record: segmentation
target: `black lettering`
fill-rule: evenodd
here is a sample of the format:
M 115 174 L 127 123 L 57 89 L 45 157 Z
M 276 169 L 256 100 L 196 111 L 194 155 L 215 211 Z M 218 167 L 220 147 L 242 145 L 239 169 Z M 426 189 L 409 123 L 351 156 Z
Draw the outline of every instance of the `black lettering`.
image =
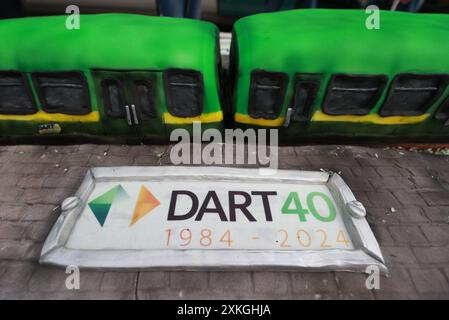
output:
M 168 216 L 168 221 L 174 221 L 185 220 L 189 219 L 194 216 L 198 209 L 199 203 L 197 196 L 192 192 L 184 190 L 177 190 L 172 192 Z M 186 213 L 181 215 L 177 215 L 175 214 L 176 206 L 178 195 L 183 195 L 188 196 L 191 198 L 192 202 L 192 207 L 189 212 Z
M 252 222 L 256 221 L 256 220 L 251 214 L 247 208 L 251 203 L 251 198 L 250 194 L 247 193 L 242 191 L 229 191 L 229 205 L 230 217 L 230 221 L 236 221 L 236 210 L 238 209 L 245 215 L 248 220 Z M 236 204 L 235 201 L 235 196 L 237 195 L 244 196 L 245 200 L 244 202 L 240 204 Z
M 197 221 L 201 221 L 204 215 L 204 213 L 217 213 L 220 217 L 221 221 L 226 222 L 227 218 L 225 213 L 222 207 L 218 197 L 215 191 L 209 191 L 206 196 L 202 205 L 195 220 Z M 214 208 L 208 208 L 208 205 L 211 201 L 211 199 L 214 204 Z
M 277 194 L 277 192 L 271 191 L 263 192 L 265 191 L 255 191 L 251 193 L 253 194 L 251 195 L 257 196 L 261 196 L 262 198 L 266 220 L 268 222 L 269 222 L 273 221 L 271 209 L 269 201 L 268 196 L 276 196 Z

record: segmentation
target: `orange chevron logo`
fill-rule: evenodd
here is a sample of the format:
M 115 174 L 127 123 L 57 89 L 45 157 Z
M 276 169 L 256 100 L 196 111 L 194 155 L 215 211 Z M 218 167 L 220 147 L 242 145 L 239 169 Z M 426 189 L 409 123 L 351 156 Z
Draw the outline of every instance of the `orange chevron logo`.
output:
M 160 205 L 160 201 L 144 186 L 142 185 L 140 192 L 134 211 L 133 216 L 130 223 L 130 227 L 134 225 L 135 223 L 148 214 L 154 209 Z

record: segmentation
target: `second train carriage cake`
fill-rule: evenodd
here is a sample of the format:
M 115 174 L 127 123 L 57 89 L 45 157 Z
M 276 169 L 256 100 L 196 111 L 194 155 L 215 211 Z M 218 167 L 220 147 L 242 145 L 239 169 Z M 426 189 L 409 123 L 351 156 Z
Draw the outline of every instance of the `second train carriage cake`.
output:
M 296 10 L 269 14 L 259 14 L 241 19 L 234 26 L 231 56 L 231 68 L 234 118 L 237 125 L 245 127 L 274 127 L 282 129 L 280 136 L 284 141 L 295 142 L 317 139 L 324 141 L 337 138 L 341 141 L 357 138 L 364 141 L 383 139 L 425 141 L 448 140 L 449 134 L 449 57 L 449 15 L 400 13 L 396 12 L 380 12 L 380 30 L 370 30 L 364 25 L 368 16 L 363 10 Z
M 218 43 L 218 29 L 212 24 L 200 21 L 124 14 L 81 15 L 81 28 L 77 30 L 66 30 L 66 16 L 43 17 L 5 20 L 0 21 L 0 133 L 1 137 L 47 134 L 69 135 L 74 134 L 161 138 L 166 137 L 172 128 L 190 127 L 193 121 L 201 121 L 204 127 L 221 127 L 223 116 L 221 109 L 219 79 L 221 70 Z

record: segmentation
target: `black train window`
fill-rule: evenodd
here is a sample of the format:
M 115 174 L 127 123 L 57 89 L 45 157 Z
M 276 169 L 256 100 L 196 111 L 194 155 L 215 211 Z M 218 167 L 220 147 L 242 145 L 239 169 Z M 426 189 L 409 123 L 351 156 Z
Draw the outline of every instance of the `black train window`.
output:
M 141 111 L 144 119 L 156 117 L 156 113 L 154 104 L 152 83 L 147 80 L 137 80 L 133 82 L 133 87 L 135 99 L 137 105 Z
M 0 72 L 0 114 L 15 114 L 20 115 L 33 114 L 37 112 L 36 106 L 26 79 L 24 75 L 18 72 Z
M 389 94 L 379 113 L 383 116 L 413 116 L 425 114 L 428 109 L 441 95 L 447 85 L 447 77 L 444 75 L 428 75 L 406 74 L 401 74 L 396 76 L 391 87 Z
M 288 74 L 276 72 L 268 72 L 260 70 L 252 71 L 251 78 L 249 104 L 249 115 L 254 118 L 273 119 L 278 118 L 284 102 L 288 80 Z
M 443 102 L 435 115 L 435 118 L 439 120 L 445 120 L 449 119 L 449 97 L 447 97 L 444 102 Z
M 297 75 L 294 86 L 295 90 L 294 92 L 293 109 L 292 120 L 298 122 L 306 121 L 310 120 L 311 114 L 311 110 L 316 99 L 317 95 L 320 85 L 321 76 L 313 74 L 304 74 L 302 75 Z
M 167 107 L 169 113 L 177 117 L 193 117 L 201 115 L 203 108 L 204 89 L 202 73 L 193 70 L 173 69 L 169 69 L 164 72 L 164 84 Z
M 323 110 L 326 114 L 335 115 L 367 115 L 376 104 L 383 92 L 387 81 L 387 77 L 382 75 L 366 76 L 368 75 L 356 75 L 336 74 L 331 79 L 323 106 Z
M 58 72 L 56 73 L 37 73 L 33 74 L 35 86 L 42 105 L 43 110 L 49 113 L 60 113 L 74 115 L 83 115 L 91 112 L 90 100 L 86 80 L 82 73 L 76 72 Z
M 102 95 L 104 107 L 107 115 L 111 117 L 121 118 L 125 118 L 125 103 L 123 91 L 121 82 L 117 80 L 113 79 L 106 79 L 102 81 Z

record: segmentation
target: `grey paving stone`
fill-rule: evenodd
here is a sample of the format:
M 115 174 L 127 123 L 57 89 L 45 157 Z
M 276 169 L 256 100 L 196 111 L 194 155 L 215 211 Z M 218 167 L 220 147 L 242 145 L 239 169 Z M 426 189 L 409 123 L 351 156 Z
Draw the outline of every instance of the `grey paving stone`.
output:
M 367 213 L 366 220 L 371 224 L 376 224 L 381 226 L 385 226 L 393 224 L 397 224 L 399 222 L 397 214 L 397 210 L 395 213 L 391 212 L 391 208 L 376 208 L 366 207 Z M 395 209 L 398 210 L 400 209 Z
M 373 192 L 367 192 L 367 195 L 369 200 L 372 207 L 389 208 L 393 207 L 395 208 L 399 208 L 403 207 L 396 199 L 391 193 L 383 191 L 375 191 Z
M 431 177 L 431 175 L 428 168 L 424 166 L 421 165 L 415 166 L 411 164 L 409 166 L 409 161 L 405 161 L 403 164 L 399 164 L 405 167 L 403 168 L 409 172 L 409 176 L 416 177 Z
M 402 267 L 389 267 L 389 277 L 381 277 L 380 282 L 380 287 L 379 291 L 390 293 L 415 293 L 414 285 L 411 279 L 407 269 Z M 377 289 L 373 291 L 378 291 Z
M 425 224 L 420 226 L 424 234 L 429 241 L 434 242 L 445 243 L 449 243 L 449 224 L 428 225 Z
M 0 240 L 20 240 L 25 231 L 29 224 L 30 223 L 20 222 L 0 221 Z
M 101 290 L 106 291 L 130 291 L 136 289 L 137 277 L 137 272 L 108 272 L 104 274 L 101 285 Z
M 174 289 L 181 289 L 183 288 L 188 289 L 200 289 L 208 286 L 209 276 L 209 272 L 170 272 L 170 287 Z
M 1 187 L 17 186 L 18 182 L 25 177 L 19 173 L 6 173 L 1 175 Z
M 40 243 L 36 242 L 31 242 L 31 243 L 23 258 L 23 260 L 28 260 L 36 262 L 40 260 L 39 259 L 42 249 L 43 245 L 43 242 Z
M 4 240 L 0 240 L 0 261 L 7 260 L 18 260 L 25 259 L 27 254 L 34 243 L 27 241 L 18 241 Z
M 25 293 L 22 297 L 22 299 L 35 300 L 130 300 L 134 299 L 134 291 L 128 291 L 125 292 L 121 291 L 93 291 L 73 290 L 69 290 L 65 289 L 65 290 L 53 292 L 38 292 L 30 291 Z
M 393 191 L 393 194 L 397 200 L 401 203 L 403 207 L 418 206 L 426 206 L 426 202 L 421 197 L 419 193 L 417 192 L 401 190 L 395 190 L 397 191 Z
M 373 300 L 374 298 L 374 290 L 366 290 L 368 291 L 360 292 L 345 292 L 339 295 L 339 299 L 344 300 Z
M 251 274 L 248 272 L 211 272 L 210 277 L 210 289 L 221 290 L 240 291 L 242 292 L 247 291 L 251 291 L 252 289 Z
M 45 151 L 45 146 L 37 145 L 19 145 L 15 147 L 15 152 L 18 153 L 34 153 L 38 152 L 40 153 Z
M 441 185 L 437 179 L 430 177 L 413 177 L 412 179 L 414 183 L 418 189 L 437 189 L 441 188 Z
M 373 293 L 376 300 L 416 300 L 420 299 L 420 295 L 418 293 L 414 292 L 387 292 L 380 290 L 375 290 Z
M 293 293 L 297 293 L 304 294 L 306 293 L 311 294 L 321 294 L 337 292 L 337 283 L 335 277 L 333 273 L 328 272 L 326 273 L 292 273 L 292 281 Z
M 37 266 L 33 263 L 23 262 L 3 262 L 2 265 L 5 269 L 2 275 L 0 275 L 0 292 L 5 292 L 26 291 L 28 282 Z
M 139 290 L 143 289 L 155 289 L 164 288 L 169 286 L 169 274 L 168 272 L 160 271 L 157 271 L 153 272 L 140 272 L 139 277 L 138 286 Z
M 29 290 L 32 292 L 50 292 L 63 291 L 67 290 L 66 281 L 68 274 L 66 274 L 64 269 L 60 268 L 40 267 L 34 272 L 29 282 Z
M 98 166 L 102 167 L 113 166 L 126 166 L 132 164 L 132 158 L 125 156 L 97 155 L 91 155 L 88 162 L 88 165 L 93 167 Z
M 143 155 L 145 156 L 137 156 L 134 158 L 133 165 L 138 166 L 147 166 L 145 165 L 151 166 L 158 165 L 158 158 L 153 156 L 147 155 Z
M 376 158 L 368 158 L 362 159 L 364 158 L 358 158 L 357 161 L 361 167 L 394 167 L 396 163 L 394 159 L 384 158 L 380 158 L 382 157 Z M 380 152 L 377 154 L 381 154 Z
M 365 207 L 373 207 L 373 206 L 369 198 L 368 197 L 368 192 L 361 191 L 355 190 L 353 190 L 354 195 L 356 199 L 364 204 Z
M 374 170 L 376 170 L 378 174 L 382 177 L 400 177 L 402 176 L 397 168 L 393 167 L 378 167 Z
M 48 224 L 52 224 L 52 223 L 57 217 L 60 212 L 56 209 L 55 205 L 39 204 L 33 205 L 27 205 L 21 206 L 17 208 L 18 214 L 22 219 L 24 221 L 44 221 Z
M 102 155 L 109 150 L 110 146 L 108 145 L 101 145 L 87 144 L 83 144 L 78 147 L 78 151 L 76 152 L 80 153 L 91 154 Z
M 449 248 L 445 247 L 414 247 L 413 250 L 419 262 L 424 263 L 436 263 L 445 264 L 449 263 Z
M 336 272 L 336 280 L 339 290 L 343 293 L 353 293 L 351 294 L 360 293 L 365 294 L 371 290 L 367 288 L 366 284 L 367 276 L 364 274 L 359 273 L 343 272 Z
M 358 167 L 358 166 L 352 168 L 352 172 L 354 176 L 364 178 L 374 178 L 379 177 L 379 175 L 375 169 L 376 168 L 368 167 Z
M 271 295 L 283 295 L 287 294 L 290 290 L 291 277 L 289 273 L 281 272 L 254 272 L 253 276 L 254 278 L 254 287 L 255 293 L 271 293 Z
M 55 205 L 59 205 L 67 198 L 74 195 L 72 194 L 74 194 L 79 186 L 77 186 L 77 188 L 68 188 L 48 189 L 45 190 L 55 190 L 53 191 L 48 193 L 46 200 L 45 198 L 45 203 Z
M 364 191 L 371 191 L 375 189 L 376 188 L 372 186 L 367 179 L 362 179 L 354 177 L 355 178 L 345 179 L 345 182 L 350 186 L 351 190 Z
M 47 222 L 35 222 L 28 225 L 25 232 L 25 239 L 28 240 L 32 240 L 40 242 L 44 242 L 48 235 L 50 231 L 51 227 Z
M 401 189 L 403 188 L 403 184 L 400 182 L 398 178 L 390 177 L 385 177 L 381 178 L 372 178 L 365 180 L 361 180 L 369 182 L 372 187 L 371 190 L 380 191 L 392 190 Z
M 38 176 L 32 175 L 34 176 L 27 176 L 22 178 L 18 181 L 17 186 L 21 188 L 41 188 L 43 184 L 43 180 L 42 176 Z
M 449 286 L 447 280 L 439 270 L 435 268 L 431 269 L 415 269 L 409 270 L 413 281 L 418 292 L 419 293 L 425 293 L 423 294 L 432 293 L 449 293 Z
M 420 229 L 419 226 L 392 226 L 388 228 L 396 244 L 426 245 L 427 241 Z
M 395 244 L 395 241 L 389 231 L 385 224 L 383 225 L 371 225 L 371 228 L 377 240 L 381 246 L 391 246 Z
M 102 279 L 103 281 L 104 272 L 98 271 L 84 270 L 80 270 L 80 290 L 85 291 L 98 291 L 101 289 Z
M 47 145 L 46 150 L 48 153 L 63 154 L 71 154 L 75 153 L 79 150 L 79 146 L 77 145 L 57 145 L 55 146 L 48 146 Z
M 212 299 L 209 297 L 214 297 L 215 301 L 221 299 L 217 293 L 206 290 L 192 290 L 174 289 L 166 287 L 166 288 L 149 289 L 147 290 L 139 291 L 136 297 L 139 300 L 191 300 L 189 299 L 198 300 L 205 300 Z
M 398 209 L 393 213 L 391 214 L 399 221 L 405 223 L 418 223 L 420 224 L 429 222 L 428 221 L 428 220 L 422 209 L 419 207 L 405 207 L 407 208 Z
M 28 207 L 27 205 L 21 204 L 0 204 L 0 220 L 15 221 L 21 220 L 24 214 L 24 213 Z
M 449 205 L 449 192 L 445 191 L 432 191 L 430 192 L 422 192 L 420 193 L 421 195 L 429 206 L 440 206 Z
M 29 188 L 31 189 L 25 189 L 25 190 L 20 198 L 21 203 L 32 204 L 46 204 L 48 200 L 52 195 L 55 191 L 55 189 Z
M 84 153 L 76 153 L 72 154 L 66 154 L 60 163 L 62 167 L 73 166 L 71 165 L 80 166 L 87 166 L 87 165 L 89 161 L 89 155 Z
M 30 159 L 30 162 L 34 162 L 35 161 L 39 163 L 46 163 L 53 164 L 57 164 L 61 162 L 64 156 L 60 154 L 52 153 L 48 152 L 36 157 Z
M 382 249 L 382 253 L 387 265 L 388 266 L 393 265 L 416 264 L 417 260 L 411 248 L 402 246 L 403 247 L 397 246 L 391 246 L 393 247 L 383 246 Z
M 0 186 L 0 202 L 10 202 L 15 203 L 24 192 L 24 190 L 18 187 L 14 187 L 10 186 L 8 187 Z
M 44 180 L 42 182 L 42 187 L 45 188 L 76 188 L 80 186 L 82 182 L 83 178 L 79 176 L 78 177 L 74 177 L 71 175 L 54 175 L 48 177 Z
M 438 206 L 436 207 L 429 207 L 423 208 L 423 211 L 430 221 L 435 222 L 440 222 L 449 223 L 449 206 Z

